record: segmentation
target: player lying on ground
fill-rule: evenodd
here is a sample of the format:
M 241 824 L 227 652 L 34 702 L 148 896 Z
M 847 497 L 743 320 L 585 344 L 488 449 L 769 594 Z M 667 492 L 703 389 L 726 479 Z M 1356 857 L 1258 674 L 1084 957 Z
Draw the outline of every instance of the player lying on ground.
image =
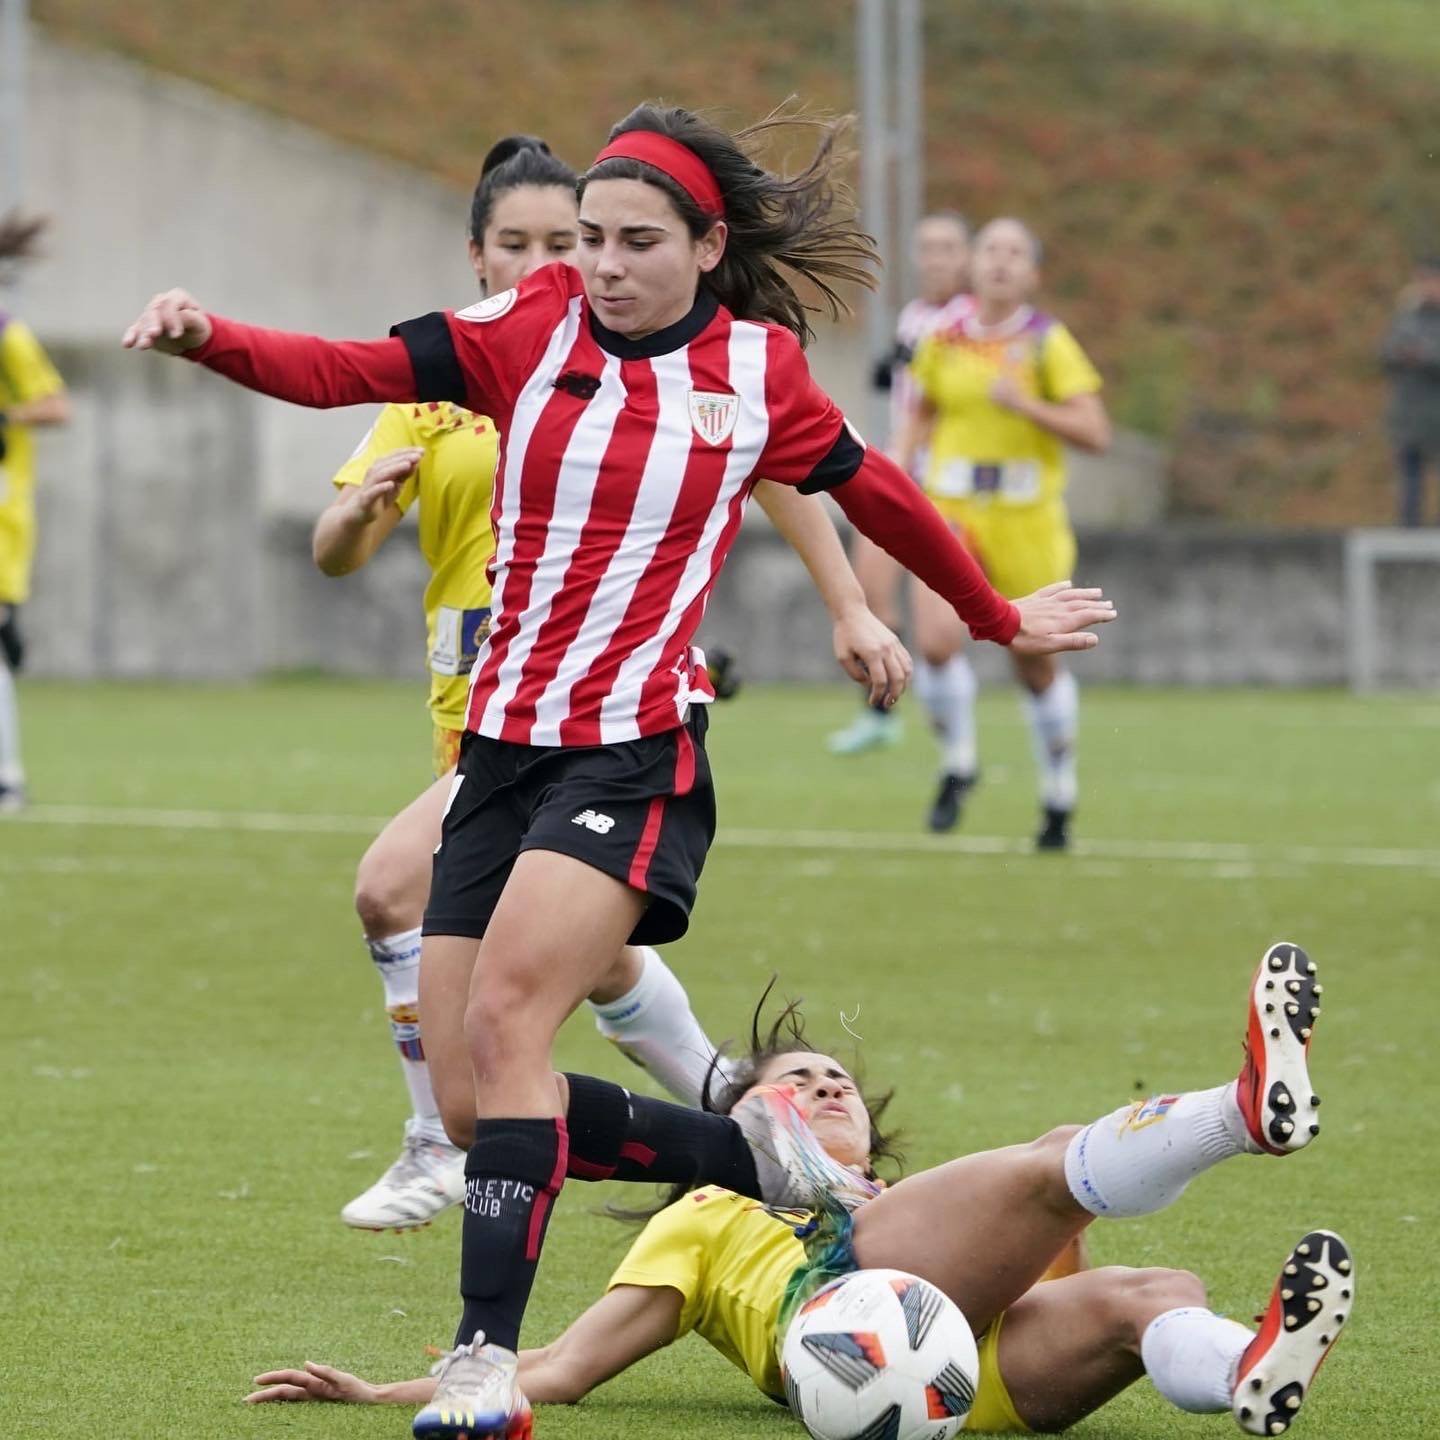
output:
M 834 1058 L 810 1051 L 794 1011 L 787 1011 L 737 1070 L 734 1130 L 751 1135 L 768 1198 L 790 1204 L 812 1177 L 828 1176 L 836 1189 L 803 1247 L 791 1223 L 739 1193 L 711 1187 L 684 1196 L 652 1218 L 596 1303 L 549 1345 L 520 1354 L 519 1385 L 535 1403 L 569 1403 L 693 1328 L 775 1399 L 784 1399 L 778 1357 L 786 1323 L 830 1279 L 859 1267 L 909 1270 L 941 1287 L 960 1306 L 980 1339 L 981 1381 L 966 1429 L 1006 1432 L 1059 1430 L 1088 1415 L 1145 1373 L 1172 1404 L 1191 1413 L 1230 1410 L 1249 1433 L 1274 1435 L 1288 1428 L 1351 1309 L 1355 1276 L 1345 1244 L 1326 1230 L 1306 1233 L 1286 1260 L 1258 1334 L 1209 1310 L 1202 1281 L 1182 1269 L 1105 1267 L 1038 1284 L 1054 1260 L 1094 1219 L 1147 1215 L 1175 1201 L 1193 1178 L 1222 1160 L 1245 1154 L 1287 1155 L 1309 1143 L 1319 1129 L 1305 1061 L 1320 994 L 1313 963 L 1295 945 L 1279 944 L 1266 951 L 1252 984 L 1244 1064 L 1238 1079 L 1209 1090 L 1154 1096 L 1083 1126 L 1062 1126 L 1030 1143 L 966 1156 L 880 1189 L 871 1166 L 886 1144 L 856 1083 Z M 424 1414 L 470 1409 L 469 1394 L 498 1357 L 479 1341 L 449 1355 L 440 1376 L 377 1386 L 322 1364 L 260 1374 L 251 1402 L 296 1399 L 430 1404 Z M 604 1152 L 603 1086 L 587 1077 L 566 1077 L 575 1145 L 595 1157 Z M 609 1127 L 609 1154 L 637 1139 Z

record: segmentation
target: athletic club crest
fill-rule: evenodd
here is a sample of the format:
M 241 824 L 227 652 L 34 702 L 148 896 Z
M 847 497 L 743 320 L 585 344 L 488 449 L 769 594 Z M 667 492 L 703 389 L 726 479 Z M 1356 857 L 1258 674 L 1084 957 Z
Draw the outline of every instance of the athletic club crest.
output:
M 732 435 L 738 416 L 739 396 L 731 393 L 690 390 L 689 395 L 689 411 L 693 429 L 698 436 L 713 446 L 719 446 Z

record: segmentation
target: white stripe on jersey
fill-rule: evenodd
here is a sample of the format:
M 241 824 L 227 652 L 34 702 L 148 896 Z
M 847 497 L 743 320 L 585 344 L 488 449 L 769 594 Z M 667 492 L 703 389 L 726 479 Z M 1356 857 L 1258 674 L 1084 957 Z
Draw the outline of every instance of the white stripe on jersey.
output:
M 557 674 L 537 703 L 532 744 L 560 744 L 560 725 L 569 715 L 570 693 L 609 646 L 668 529 L 681 488 L 694 439 L 687 406 L 690 377 L 686 348 L 639 363 L 648 363 L 655 377 L 658 416 L 626 534 L 611 558 L 581 628 L 563 658 Z M 635 721 L 636 695 L 625 702 L 631 711 L 630 724 L 606 724 L 602 706 L 602 744 L 637 738 L 639 731 Z M 624 679 L 623 666 L 606 703 L 616 698 Z
M 554 370 L 574 346 L 581 322 L 582 302 L 578 296 L 571 301 L 562 323 L 556 327 L 542 357 L 516 400 L 508 432 L 503 438 L 503 463 L 494 488 L 492 521 L 497 537 L 491 605 L 493 616 L 503 615 L 505 579 L 514 554 L 515 542 L 514 519 L 521 509 L 520 478 L 532 434 L 553 392 Z M 480 645 L 470 676 L 471 696 L 477 679 L 490 657 L 490 635 Z
M 481 733 L 497 733 L 503 723 L 505 708 L 514 698 L 524 679 L 525 669 L 579 547 L 580 536 L 588 520 L 595 487 L 595 477 L 602 464 L 616 422 L 624 408 L 626 393 L 619 359 L 602 351 L 603 365 L 599 389 L 569 437 L 557 477 L 553 509 L 524 608 L 509 619 L 515 637 L 501 663 L 480 724 Z M 532 730 L 531 744 L 558 743 L 558 738 L 544 739 Z
M 728 348 L 730 390 L 741 399 L 724 476 L 698 544 L 690 554 L 667 613 L 651 638 L 628 656 L 601 708 L 601 732 L 604 743 L 634 738 L 638 734 L 636 698 L 678 628 L 682 615 L 710 582 L 717 557 L 716 546 L 737 502 L 743 503 L 745 484 L 757 465 L 768 439 L 769 419 L 765 388 L 768 333 L 759 325 L 736 320 L 731 323 Z M 684 350 L 664 359 L 678 361 L 683 377 L 676 387 L 678 403 L 684 408 L 687 454 L 690 442 L 689 405 L 690 373 Z M 683 723 L 691 697 L 687 674 L 676 674 L 676 720 Z M 662 385 L 671 377 L 656 375 Z

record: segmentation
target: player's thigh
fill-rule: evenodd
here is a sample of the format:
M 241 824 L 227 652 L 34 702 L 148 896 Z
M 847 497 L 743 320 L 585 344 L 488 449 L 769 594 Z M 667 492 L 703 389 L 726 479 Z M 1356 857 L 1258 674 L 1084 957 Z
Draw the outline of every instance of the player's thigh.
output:
M 645 912 L 646 895 L 574 856 L 538 848 L 525 850 L 517 857 L 482 940 L 467 1001 L 465 1026 L 481 1114 L 528 1113 L 533 1091 L 551 1087 L 550 1050 L 559 1027 L 615 965 L 617 955 Z
M 375 937 L 420 925 L 430 888 L 434 851 L 440 842 L 442 822 L 453 777 L 444 774 L 391 819 L 363 856 L 356 875 L 356 907 L 368 935 Z
M 1149 1321 L 1173 1307 L 1205 1304 L 1204 1286 L 1188 1272 L 1113 1266 L 1037 1285 L 1006 1310 L 998 1337 L 998 1370 L 1015 1411 L 1033 1431 L 1056 1431 L 1073 1424 L 1114 1397 L 1144 1373 L 1139 1342 Z
M 421 1034 L 433 1091 L 447 1132 L 454 1144 L 467 1148 L 473 1141 L 476 1112 L 473 1068 L 464 1023 L 467 1004 L 479 949 L 479 940 L 469 936 L 431 935 L 422 940 L 419 991 Z
M 856 1215 L 854 1241 L 857 1260 L 863 1268 L 888 1267 L 910 1271 L 936 1284 L 958 1303 L 977 1332 L 1033 1286 L 1064 1247 L 1092 1219 L 1070 1196 L 1064 1180 L 1064 1149 L 1075 1127 L 1063 1127 L 1034 1142 L 964 1157 L 905 1179 L 863 1207 Z

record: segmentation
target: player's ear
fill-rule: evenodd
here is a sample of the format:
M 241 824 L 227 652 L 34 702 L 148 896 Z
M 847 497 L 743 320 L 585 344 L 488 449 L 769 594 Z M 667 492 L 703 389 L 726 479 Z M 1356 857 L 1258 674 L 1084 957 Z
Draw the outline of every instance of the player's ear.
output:
M 483 294 L 488 293 L 488 288 L 486 279 L 483 249 L 472 237 L 468 240 L 467 245 L 469 258 L 472 268 Z
M 719 265 L 723 256 L 728 236 L 728 227 L 722 219 L 715 222 L 707 233 L 695 242 L 698 262 L 701 273 L 709 273 Z

